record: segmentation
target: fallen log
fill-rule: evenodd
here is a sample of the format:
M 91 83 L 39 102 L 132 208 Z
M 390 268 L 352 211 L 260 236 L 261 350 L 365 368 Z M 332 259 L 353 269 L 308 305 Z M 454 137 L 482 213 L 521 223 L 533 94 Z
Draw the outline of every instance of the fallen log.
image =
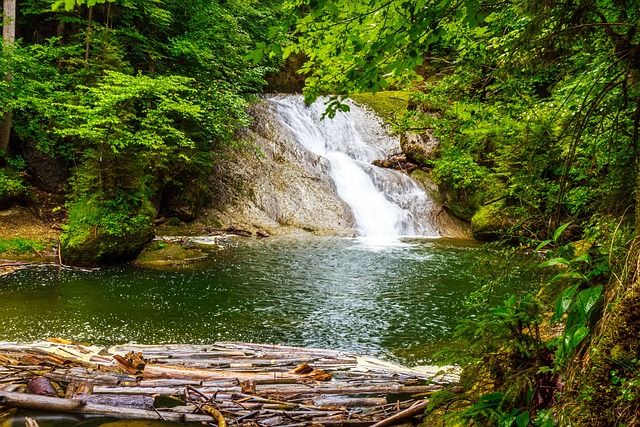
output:
M 76 394 L 73 399 L 78 400 L 84 403 L 91 403 L 119 407 L 146 409 L 153 408 L 154 398 L 149 395 L 142 395 L 128 394 L 124 395 L 118 394 Z
M 228 371 L 206 369 L 194 369 L 185 367 L 148 364 L 143 373 L 145 379 L 164 378 L 176 379 L 197 380 L 236 379 L 239 381 L 245 381 L 252 380 L 261 383 L 277 382 L 289 380 L 294 381 L 301 376 L 284 372 L 250 372 Z
M 331 397 L 326 396 L 314 399 L 312 401 L 315 406 L 322 408 L 343 408 L 364 407 L 381 406 L 387 404 L 387 399 L 383 397 L 384 398 L 348 398 L 340 396 L 335 396 Z
M 372 425 L 369 427 L 388 427 L 400 424 L 405 421 L 419 415 L 423 414 L 426 409 L 428 405 L 428 400 L 421 401 L 423 402 L 418 402 L 409 408 L 399 412 Z
M 397 384 L 391 385 L 369 386 L 359 386 L 346 383 L 342 386 L 339 385 L 330 387 L 317 387 L 275 388 L 258 388 L 258 393 L 262 395 L 297 396 L 324 394 L 357 395 L 374 394 L 413 394 L 433 392 L 442 390 L 444 386 L 436 385 L 403 386 Z
M 171 387 L 154 387 L 132 386 L 113 387 L 105 386 L 95 386 L 93 392 L 95 394 L 104 394 L 137 395 L 180 395 L 184 390 L 185 386 L 190 384 L 184 384 Z M 196 382 L 190 385 L 196 385 L 201 392 L 210 395 L 224 393 L 233 393 L 242 391 L 240 387 L 207 387 L 199 386 Z
M 75 413 L 89 415 L 96 415 L 124 419 L 137 419 L 160 420 L 183 422 L 209 422 L 216 420 L 210 415 L 175 413 L 167 411 L 148 410 L 133 408 L 128 408 L 85 402 L 79 400 L 15 393 L 0 391 L 0 406 L 15 408 L 29 409 L 54 412 Z

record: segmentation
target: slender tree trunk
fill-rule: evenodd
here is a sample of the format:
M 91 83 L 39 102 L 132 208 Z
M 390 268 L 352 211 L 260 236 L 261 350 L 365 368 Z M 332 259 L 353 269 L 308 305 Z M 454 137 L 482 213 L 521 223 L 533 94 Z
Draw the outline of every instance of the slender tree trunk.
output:
M 150 52 L 149 69 L 149 73 L 152 77 L 155 71 L 155 56 L 153 52 Z M 153 41 L 157 40 L 157 33 L 158 25 L 154 23 L 153 28 Z
M 85 57 L 85 61 L 88 61 L 90 56 L 91 36 L 92 17 L 93 13 L 93 6 L 88 7 L 88 22 L 86 40 Z
M 9 50 L 13 46 L 15 39 L 16 2 L 16 0 L 3 0 L 3 50 Z M 1 111 L 2 119 L 0 122 L 0 150 L 8 151 L 11 132 L 12 115 L 11 111 Z M 6 74 L 5 79 L 9 80 L 13 79 L 11 74 Z

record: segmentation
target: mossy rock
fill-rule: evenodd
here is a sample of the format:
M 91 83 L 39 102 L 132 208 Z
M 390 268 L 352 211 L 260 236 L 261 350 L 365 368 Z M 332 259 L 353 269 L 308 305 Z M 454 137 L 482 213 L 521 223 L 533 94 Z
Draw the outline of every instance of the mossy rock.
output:
M 367 107 L 372 110 L 387 123 L 394 123 L 400 115 L 405 113 L 409 102 L 410 94 L 403 91 L 383 91 L 375 94 L 367 93 L 353 94 L 351 97 L 354 101 Z
M 154 241 L 147 246 L 139 255 L 135 261 L 136 265 L 143 268 L 155 268 L 172 265 L 200 261 L 208 258 L 205 250 L 199 247 L 185 247 L 177 242 Z
M 83 231 L 80 237 L 76 231 L 74 237 L 68 234 L 62 236 L 61 241 L 63 262 L 71 264 L 86 264 L 107 263 L 129 261 L 136 258 L 136 257 L 153 237 L 153 233 L 151 227 L 147 229 L 138 230 L 138 232 L 121 235 L 111 235 L 103 233 L 97 229 L 93 232 L 87 229 Z
M 417 133 L 407 132 L 401 135 L 400 145 L 402 151 L 409 160 L 421 165 L 432 166 L 436 155 L 436 151 L 440 143 L 431 130 L 428 130 L 422 133 Z
M 471 219 L 471 228 L 473 237 L 477 240 L 484 241 L 494 241 L 502 237 L 507 231 L 512 224 L 504 212 L 504 204 L 500 201 L 483 206 L 478 209 Z

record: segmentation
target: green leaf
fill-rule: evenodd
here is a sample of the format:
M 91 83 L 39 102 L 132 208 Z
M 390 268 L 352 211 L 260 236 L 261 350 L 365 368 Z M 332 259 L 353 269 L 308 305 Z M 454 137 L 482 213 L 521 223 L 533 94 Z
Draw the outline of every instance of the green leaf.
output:
M 550 322 L 553 323 L 556 321 L 560 320 L 571 304 L 573 300 L 574 295 L 579 285 L 576 284 L 565 289 L 560 296 L 556 299 L 555 310 Z
M 562 265 L 569 265 L 570 263 L 567 259 L 559 257 L 557 258 L 553 258 L 546 261 L 540 264 L 539 267 L 547 267 L 561 264 Z
M 581 279 L 585 279 L 584 275 L 578 271 L 565 271 L 567 272 L 562 272 L 554 276 L 550 281 L 552 283 L 562 280 Z
M 554 242 L 558 240 L 558 239 L 569 225 L 571 224 L 571 221 L 564 224 L 557 228 L 553 235 L 553 240 Z
M 588 336 L 590 331 L 589 328 L 585 327 L 586 326 L 581 326 L 576 329 L 570 337 L 570 346 L 573 348 L 577 347 L 584 339 L 584 338 Z
M 592 259 L 590 255 L 588 253 L 584 253 L 577 257 L 576 257 L 571 261 L 575 263 L 577 262 L 581 262 L 590 263 Z
M 553 242 L 552 238 L 541 242 L 538 245 L 535 249 L 534 251 L 537 252 L 539 251 L 548 245 L 548 244 Z
M 530 419 L 530 415 L 529 411 L 525 411 L 520 414 L 516 417 L 516 423 L 517 427 L 528 427 Z
M 582 314 L 587 318 L 591 313 L 594 308 L 598 302 L 601 296 L 603 287 L 600 285 L 581 291 L 578 295 L 576 299 L 577 305 Z

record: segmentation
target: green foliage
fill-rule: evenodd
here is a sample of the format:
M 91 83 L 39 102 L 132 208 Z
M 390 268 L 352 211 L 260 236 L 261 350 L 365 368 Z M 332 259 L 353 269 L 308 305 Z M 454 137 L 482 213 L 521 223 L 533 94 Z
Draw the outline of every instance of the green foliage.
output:
M 72 213 L 68 231 L 72 241 L 87 233 L 78 231 L 89 223 L 106 233 L 118 221 L 135 230 L 142 210 L 145 224 L 159 206 L 149 210 L 151 198 L 160 199 L 165 187 L 181 188 L 187 184 L 197 200 L 213 163 L 214 151 L 229 145 L 239 145 L 235 133 L 250 123 L 246 108 L 250 99 L 265 83 L 263 76 L 275 64 L 272 60 L 254 64 L 245 58 L 256 42 L 267 38 L 267 28 L 274 19 L 278 4 L 232 1 L 165 3 L 149 0 L 126 0 L 122 2 L 66 0 L 48 3 L 37 0 L 28 0 L 19 7 L 18 24 L 24 37 L 0 57 L 0 74 L 13 77 L 0 80 L 0 103 L 13 111 L 12 146 L 17 152 L 24 147 L 35 148 L 75 166 L 69 206 Z M 19 188 L 19 180 L 5 172 L 0 179 L 3 190 Z M 108 204 L 122 197 L 131 201 L 119 210 Z M 91 209 L 85 217 L 77 210 L 83 208 Z
M 586 228 L 586 235 L 575 236 L 575 223 L 568 222 L 555 229 L 549 239 L 519 248 L 493 243 L 488 248 L 502 253 L 500 265 L 485 262 L 480 253 L 479 263 L 484 269 L 477 291 L 465 305 L 472 310 L 471 316 L 462 322 L 456 331 L 456 336 L 465 343 L 464 347 L 442 352 L 443 362 L 464 365 L 463 383 L 469 391 L 463 398 L 458 395 L 443 396 L 432 409 L 457 407 L 448 415 L 449 419 L 482 425 L 499 425 L 512 426 L 523 425 L 556 426 L 562 411 L 558 406 L 560 393 L 566 386 L 568 369 L 581 361 L 594 337 L 596 326 L 603 316 L 605 291 L 611 272 L 617 262 L 615 246 L 628 244 L 629 234 L 623 225 L 611 226 L 602 216 Z M 515 294 L 496 306 L 492 306 L 491 289 L 509 269 L 510 263 L 520 250 L 535 247 L 536 254 L 546 250 L 544 261 L 536 263 L 537 269 L 550 274 L 544 276 L 544 284 L 539 293 Z M 613 401 L 622 412 L 633 407 L 626 396 L 637 396 L 636 354 L 620 350 L 609 354 L 616 360 L 607 371 L 607 385 L 613 396 L 607 401 Z M 470 401 L 470 405 L 456 407 L 453 402 Z M 571 395 L 566 392 L 562 399 L 570 399 Z M 581 396 L 586 396 L 590 393 L 585 389 Z
M 19 255 L 30 254 L 36 254 L 44 249 L 45 245 L 43 242 L 22 238 L 12 238 L 10 239 L 0 239 L 0 253 L 10 253 Z
M 18 197 L 26 191 L 26 188 L 23 181 L 21 177 L 9 171 L 0 168 L 0 196 L 5 197 Z
M 530 419 L 530 415 L 529 411 L 523 411 L 515 409 L 508 412 L 503 409 L 505 397 L 504 393 L 489 393 L 479 397 L 477 403 L 470 407 L 458 413 L 456 417 L 465 420 L 474 420 L 481 423 L 485 422 L 501 427 L 525 427 L 529 426 Z

